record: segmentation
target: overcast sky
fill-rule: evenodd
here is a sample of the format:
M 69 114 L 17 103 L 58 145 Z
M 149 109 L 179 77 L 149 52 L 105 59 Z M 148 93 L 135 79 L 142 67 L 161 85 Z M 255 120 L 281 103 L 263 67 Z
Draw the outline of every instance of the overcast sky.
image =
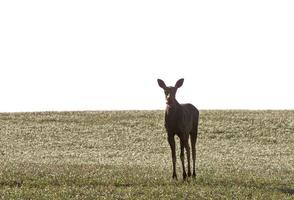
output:
M 138 0 L 100 1 L 52 0 L 48 1 L 32 0 L 22 1 L 10 0 L 0 2 L 0 112 L 35 111 L 145 109 L 165 109 L 164 91 L 157 86 L 157 78 L 163 79 L 167 85 L 174 85 L 179 78 L 186 78 L 183 87 L 178 90 L 177 98 L 180 103 L 190 102 L 200 109 L 294 109 L 294 11 L 294 0 L 245 0 L 166 1 L 154 0 L 142 1 Z

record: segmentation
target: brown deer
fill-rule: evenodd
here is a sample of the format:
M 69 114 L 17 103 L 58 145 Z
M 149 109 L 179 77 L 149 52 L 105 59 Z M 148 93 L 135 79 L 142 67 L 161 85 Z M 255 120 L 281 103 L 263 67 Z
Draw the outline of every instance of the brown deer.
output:
M 196 107 L 191 104 L 179 104 L 175 97 L 176 95 L 177 89 L 183 85 L 184 79 L 181 79 L 177 81 L 174 87 L 167 87 L 162 79 L 157 79 L 158 84 L 164 91 L 166 99 L 165 122 L 165 128 L 167 132 L 168 140 L 169 144 L 171 148 L 173 168 L 173 179 L 177 179 L 176 166 L 176 148 L 174 136 L 177 135 L 180 140 L 180 149 L 181 147 L 180 157 L 182 165 L 183 173 L 183 179 L 185 180 L 187 176 L 185 169 L 184 158 L 184 147 L 186 151 L 188 163 L 188 176 L 191 177 L 190 156 L 189 136 L 191 136 L 192 155 L 193 163 L 193 178 L 197 177 L 196 176 L 195 168 L 196 154 L 196 144 L 198 128 L 199 112 Z

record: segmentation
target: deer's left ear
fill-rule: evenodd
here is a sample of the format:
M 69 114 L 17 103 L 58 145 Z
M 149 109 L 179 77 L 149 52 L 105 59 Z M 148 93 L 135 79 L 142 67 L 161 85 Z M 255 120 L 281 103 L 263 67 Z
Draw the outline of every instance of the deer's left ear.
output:
M 183 85 L 184 79 L 182 79 L 184 78 L 180 79 L 176 82 L 175 87 L 178 88 L 179 88 Z

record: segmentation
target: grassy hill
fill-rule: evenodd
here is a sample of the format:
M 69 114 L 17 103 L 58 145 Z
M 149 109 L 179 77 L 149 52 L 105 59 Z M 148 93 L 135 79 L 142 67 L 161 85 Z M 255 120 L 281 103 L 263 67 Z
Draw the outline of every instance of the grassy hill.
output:
M 294 111 L 266 111 L 220 110 L 218 111 L 201 111 L 199 131 L 197 146 L 196 180 L 190 179 L 186 182 L 182 182 L 179 154 L 179 144 L 177 139 L 177 153 L 178 181 L 172 180 L 172 165 L 170 151 L 166 138 L 163 122 L 164 111 L 130 111 L 88 112 L 50 112 L 28 113 L 0 113 L 0 199 L 197 199 L 294 199 Z

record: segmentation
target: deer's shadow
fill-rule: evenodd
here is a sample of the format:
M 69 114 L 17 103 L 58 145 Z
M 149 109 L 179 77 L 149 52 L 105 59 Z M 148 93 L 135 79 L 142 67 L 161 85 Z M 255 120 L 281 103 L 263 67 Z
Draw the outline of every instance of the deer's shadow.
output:
M 280 187 L 282 188 L 277 188 L 277 190 L 281 191 L 283 193 L 290 195 L 294 195 L 294 189 L 292 188 L 284 187 L 286 188 L 284 188 Z

